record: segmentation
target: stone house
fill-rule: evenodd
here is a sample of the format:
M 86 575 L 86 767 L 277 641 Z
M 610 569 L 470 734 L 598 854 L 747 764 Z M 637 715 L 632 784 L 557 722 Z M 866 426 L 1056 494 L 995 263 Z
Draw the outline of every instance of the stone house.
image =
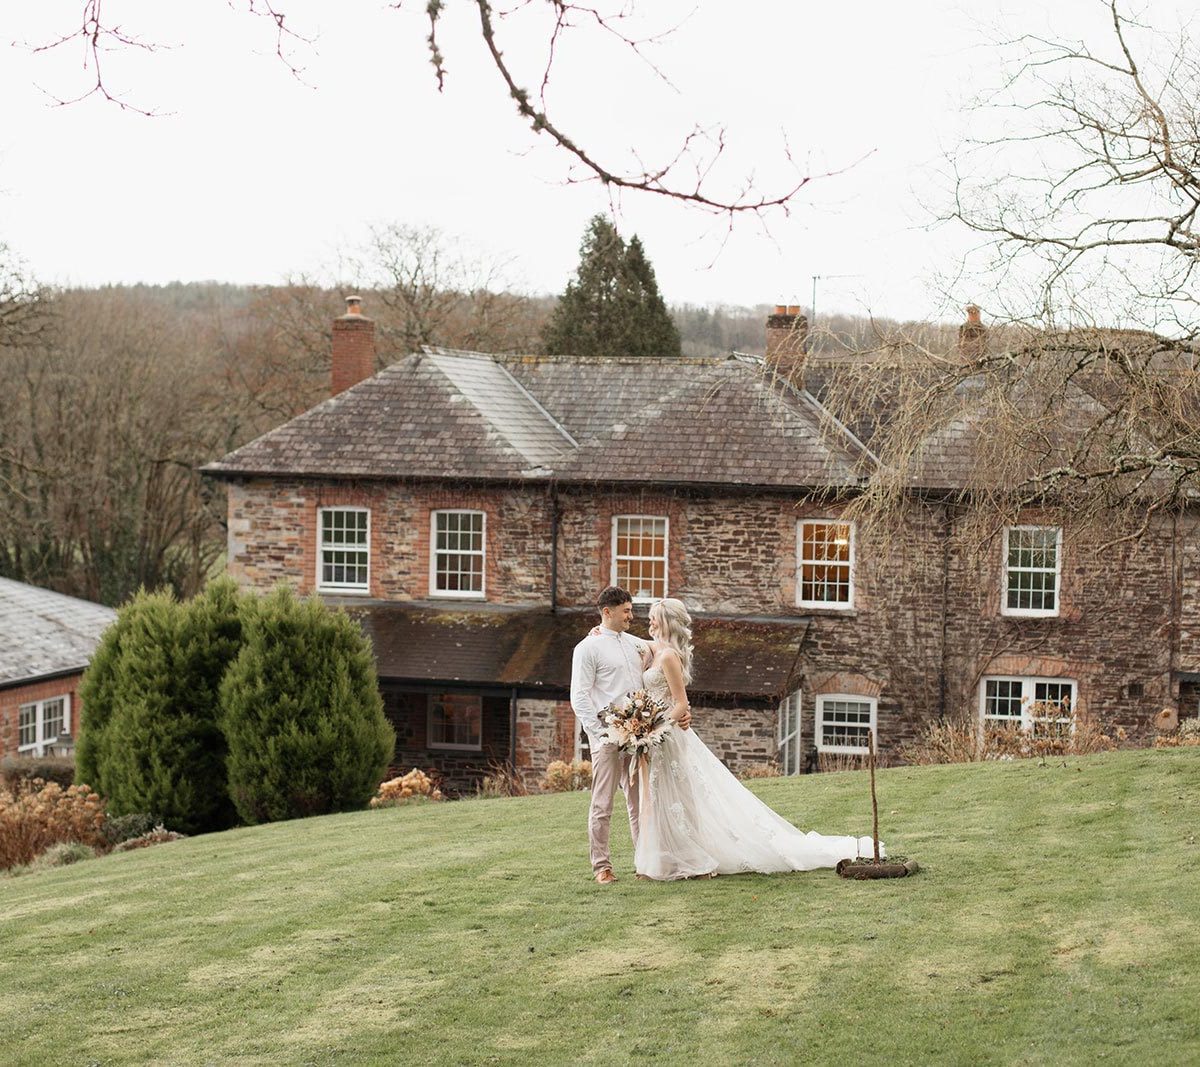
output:
M 79 683 L 104 631 L 116 617 L 111 608 L 0 577 L 0 755 L 61 755 L 72 751 L 80 713 Z
M 1102 566 L 1070 555 L 1062 530 L 1034 516 L 1006 532 L 993 560 L 972 562 L 952 549 L 953 442 L 947 442 L 886 546 L 875 544 L 843 518 L 844 503 L 874 461 L 868 442 L 840 424 L 792 371 L 804 358 L 804 317 L 782 306 L 767 323 L 767 356 L 655 359 L 504 356 L 429 348 L 374 374 L 373 325 L 352 297 L 349 312 L 333 323 L 333 397 L 203 469 L 228 485 L 228 571 L 245 587 L 264 590 L 281 581 L 347 608 L 373 641 L 386 710 L 399 735 L 395 766 L 438 767 L 452 788 L 468 788 L 490 765 L 511 763 L 533 783 L 551 760 L 581 753 L 581 739 L 567 700 L 571 649 L 595 621 L 593 598 L 610 582 L 630 588 L 640 609 L 662 595 L 678 597 L 693 611 L 696 670 L 691 692 L 696 729 L 733 769 L 769 762 L 791 775 L 816 766 L 820 757 L 861 756 L 872 728 L 886 757 L 941 715 L 960 713 L 1038 728 L 1076 707 L 1135 732 L 1167 701 L 1195 701 L 1200 659 L 1195 515 L 1179 515 L 1143 544 L 1125 546 Z

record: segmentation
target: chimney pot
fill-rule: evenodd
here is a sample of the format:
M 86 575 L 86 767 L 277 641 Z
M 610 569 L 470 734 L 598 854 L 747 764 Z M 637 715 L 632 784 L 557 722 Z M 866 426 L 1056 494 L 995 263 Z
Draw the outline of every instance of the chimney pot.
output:
M 799 316 L 801 309 L 799 305 L 788 305 L 786 313 L 793 316 Z
M 355 295 L 350 295 L 345 298 L 347 306 L 346 314 L 361 315 L 362 297 Z
M 774 314 L 777 315 L 782 315 L 787 314 L 787 305 L 775 305 Z

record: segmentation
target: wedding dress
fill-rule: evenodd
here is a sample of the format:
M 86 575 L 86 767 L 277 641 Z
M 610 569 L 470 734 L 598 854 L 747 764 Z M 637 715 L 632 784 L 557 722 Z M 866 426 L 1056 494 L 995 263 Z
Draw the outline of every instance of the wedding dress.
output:
M 692 730 L 672 729 L 651 754 L 648 771 L 629 770 L 643 775 L 640 830 L 635 856 L 636 872 L 658 881 L 717 874 L 800 871 L 834 867 L 840 859 L 874 855 L 871 837 L 829 836 L 798 830 L 747 790 Z M 669 708 L 673 703 L 662 668 L 652 667 L 643 674 L 646 691 Z

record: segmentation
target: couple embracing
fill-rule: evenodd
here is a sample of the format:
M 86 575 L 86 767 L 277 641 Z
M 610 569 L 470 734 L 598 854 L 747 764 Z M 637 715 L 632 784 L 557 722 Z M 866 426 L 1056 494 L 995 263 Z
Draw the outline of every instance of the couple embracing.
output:
M 692 730 L 687 688 L 692 676 L 691 619 L 683 602 L 671 598 L 655 602 L 649 613 L 649 643 L 628 633 L 633 616 L 631 595 L 623 589 L 609 586 L 597 598 L 602 622 L 573 651 L 571 704 L 591 743 L 593 779 L 588 829 L 592 870 L 598 884 L 615 882 L 608 840 L 613 800 L 618 783 L 625 793 L 639 879 L 674 880 L 754 871 L 768 873 L 834 867 L 839 860 L 870 853 L 872 839 L 804 833 L 778 815 L 745 788 Z M 602 710 L 640 689 L 668 709 L 674 724 L 654 750 L 647 775 L 630 766 L 631 757 L 603 738 Z

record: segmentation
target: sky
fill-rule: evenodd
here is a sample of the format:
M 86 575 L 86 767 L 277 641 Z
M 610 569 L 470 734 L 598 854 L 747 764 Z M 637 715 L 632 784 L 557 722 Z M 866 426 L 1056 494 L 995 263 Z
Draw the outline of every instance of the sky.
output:
M 270 23 L 247 13 L 248 1 L 104 0 L 105 17 L 157 49 L 117 48 L 104 55 L 105 84 L 150 117 L 93 97 L 61 107 L 53 102 L 85 91 L 93 75 L 77 40 L 45 53 L 33 50 L 77 26 L 84 0 L 56 0 L 51 4 L 8 4 L 0 18 L 0 239 L 45 282 L 68 285 L 209 280 L 271 285 L 295 274 L 327 272 L 378 223 L 438 226 L 475 253 L 505 260 L 512 285 L 533 292 L 561 292 L 577 262 L 579 241 L 590 214 L 609 211 L 625 235 L 641 235 L 668 303 L 707 304 L 810 303 L 815 281 L 818 310 L 956 320 L 963 302 L 983 299 L 955 269 L 975 240 L 936 219 L 947 204 L 947 168 L 972 121 L 971 102 L 1001 83 L 1005 53 L 996 42 L 1028 33 L 1103 34 L 1107 10 L 1095 0 L 1002 0 L 995 4 L 717 0 L 643 2 L 627 25 L 636 35 L 671 31 L 642 49 L 664 75 L 584 21 L 562 41 L 547 98 L 551 118 L 613 167 L 669 160 L 692 126 L 726 130 L 727 146 L 712 175 L 714 192 L 752 184 L 767 194 L 806 174 L 815 176 L 783 213 L 728 222 L 653 196 L 628 192 L 615 200 L 595 182 L 580 182 L 565 156 L 522 125 L 488 57 L 466 0 L 448 0 L 439 36 L 448 76 L 440 94 L 428 56 L 423 1 L 394 8 L 384 0 L 274 0 L 306 41 L 287 44 L 298 78 L 277 57 Z M 527 85 L 540 82 L 545 40 L 540 4 L 501 21 L 498 42 Z M 1185 6 L 1152 0 L 1141 5 L 1176 20 Z

